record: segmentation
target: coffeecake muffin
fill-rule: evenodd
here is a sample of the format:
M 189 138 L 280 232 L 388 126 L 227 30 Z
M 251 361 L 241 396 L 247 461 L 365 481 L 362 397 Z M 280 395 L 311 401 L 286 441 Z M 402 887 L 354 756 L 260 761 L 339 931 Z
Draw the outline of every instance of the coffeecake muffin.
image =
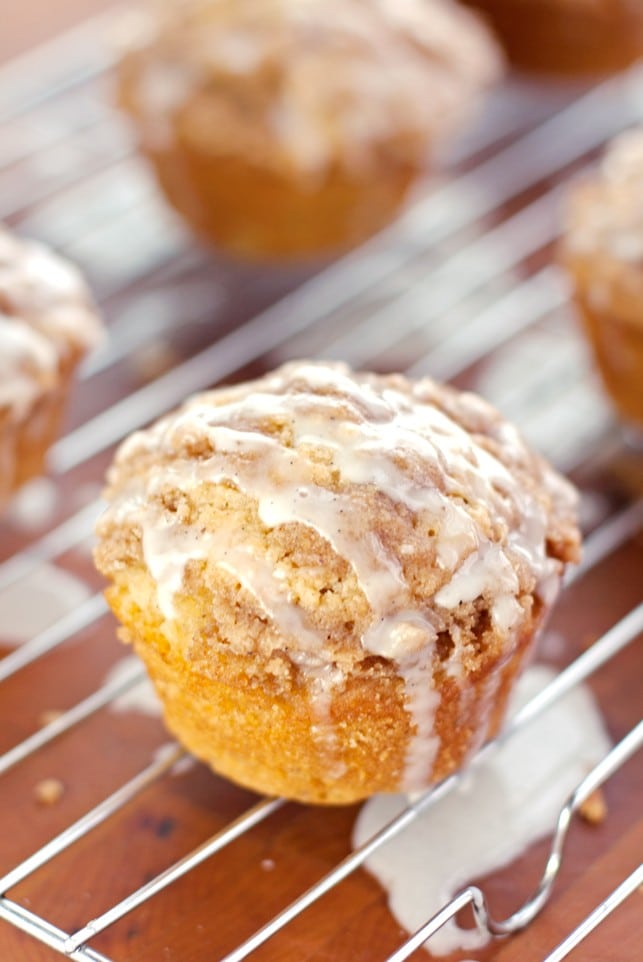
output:
M 573 488 L 527 447 L 515 429 L 484 401 L 425 379 L 414 383 L 398 375 L 353 374 L 346 366 L 296 361 L 256 381 L 199 395 L 148 430 L 135 434 L 121 446 L 109 474 L 108 507 L 98 525 L 97 566 L 111 583 L 106 598 L 123 625 L 122 635 L 142 657 L 163 703 L 167 725 L 188 748 L 222 774 L 257 791 L 320 803 L 349 803 L 377 792 L 418 791 L 462 765 L 501 724 L 509 691 L 556 596 L 565 564 L 579 557 Z
M 142 145 L 170 202 L 199 234 L 237 255 L 256 258 L 306 255 L 351 247 L 378 230 L 393 218 L 408 190 L 422 172 L 433 147 L 468 113 L 481 89 L 500 76 L 500 50 L 477 17 L 449 0 L 192 0 L 173 2 L 140 23 L 120 67 L 119 101 L 133 119 Z
M 0 226 L 0 505 L 4 504 L 19 486 L 42 471 L 47 451 L 56 436 L 76 366 L 89 349 L 101 338 L 101 327 L 87 287 L 74 267 L 39 244 L 18 239 Z
M 571 277 L 578 311 L 593 351 L 603 383 L 623 421 L 643 434 L 643 128 L 625 132 L 611 144 L 597 174 L 576 184 L 569 193 L 562 249 L 562 259 Z
M 643 3 L 639 0 L 465 0 L 466 3 L 484 12 L 504 43 L 509 56 L 517 65 L 532 70 L 542 70 L 560 73 L 600 73 L 622 69 L 643 56 Z

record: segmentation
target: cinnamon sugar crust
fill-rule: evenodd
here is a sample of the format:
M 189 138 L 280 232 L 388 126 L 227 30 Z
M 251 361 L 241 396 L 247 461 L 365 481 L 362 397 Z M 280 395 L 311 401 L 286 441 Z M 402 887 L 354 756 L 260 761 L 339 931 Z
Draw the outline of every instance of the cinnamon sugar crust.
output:
M 579 544 L 573 489 L 524 444 L 516 431 L 483 400 L 425 381 L 353 373 L 345 366 L 297 362 L 252 383 L 199 395 L 170 417 L 124 443 L 109 474 L 108 508 L 98 527 L 97 565 L 112 583 L 106 595 L 158 686 L 169 725 L 194 752 L 225 774 L 259 790 L 314 801 L 345 802 L 379 791 L 417 790 L 461 764 L 500 723 L 509 689 L 555 596 L 565 564 L 578 558 Z

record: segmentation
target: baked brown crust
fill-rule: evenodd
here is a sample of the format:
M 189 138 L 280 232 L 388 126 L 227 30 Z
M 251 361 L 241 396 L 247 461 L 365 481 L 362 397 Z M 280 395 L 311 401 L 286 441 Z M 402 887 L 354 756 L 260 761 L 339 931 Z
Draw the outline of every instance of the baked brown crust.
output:
M 390 220 L 424 167 L 428 153 L 470 109 L 479 91 L 500 75 L 501 55 L 486 29 L 471 13 L 446 0 L 253 0 L 189 0 L 145 21 L 120 67 L 119 101 L 135 122 L 142 147 L 171 203 L 199 233 L 239 255 L 261 257 L 302 255 L 354 245 Z
M 89 293 L 80 275 L 72 265 L 58 257 L 41 245 L 16 238 L 0 226 L 0 506 L 24 482 L 42 471 L 47 451 L 57 434 L 76 366 L 101 336 L 101 326 Z
M 355 375 L 342 365 L 290 364 L 259 381 L 202 395 L 122 447 L 109 476 L 108 510 L 99 525 L 96 564 L 112 583 L 106 594 L 130 641 L 146 663 L 163 702 L 168 725 L 193 752 L 236 781 L 266 793 L 328 803 L 353 801 L 378 791 L 419 790 L 459 766 L 501 723 L 508 693 L 556 592 L 565 563 L 577 559 L 579 544 L 572 489 L 524 445 L 514 429 L 483 401 L 425 380 L 413 383 L 399 376 Z

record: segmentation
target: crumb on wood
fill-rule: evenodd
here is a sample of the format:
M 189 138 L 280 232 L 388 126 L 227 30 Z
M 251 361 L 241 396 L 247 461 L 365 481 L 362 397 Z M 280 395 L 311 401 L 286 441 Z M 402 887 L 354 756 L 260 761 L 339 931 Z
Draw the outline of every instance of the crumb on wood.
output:
M 607 806 L 604 794 L 599 787 L 581 804 L 579 811 L 582 818 L 591 825 L 601 825 L 607 816 L 608 812 Z
M 37 783 L 34 790 L 35 798 L 38 804 L 48 806 L 56 804 L 60 799 L 64 793 L 65 788 L 63 782 L 56 778 L 46 778 Z

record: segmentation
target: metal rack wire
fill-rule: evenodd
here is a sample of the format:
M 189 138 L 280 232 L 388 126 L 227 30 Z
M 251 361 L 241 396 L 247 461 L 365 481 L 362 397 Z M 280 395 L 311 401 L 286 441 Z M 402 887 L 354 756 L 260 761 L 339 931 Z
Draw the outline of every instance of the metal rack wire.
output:
M 543 89 L 515 80 L 499 94 L 481 123 L 452 153 L 452 176 L 435 184 L 388 233 L 306 280 L 302 271 L 251 274 L 229 264 L 214 269 L 206 254 L 190 245 L 156 196 L 121 127 L 105 105 L 104 86 L 111 59 L 99 41 L 111 17 L 94 21 L 0 72 L 0 216 L 18 228 L 39 235 L 75 258 L 85 268 L 111 321 L 113 337 L 85 366 L 71 428 L 52 450 L 52 470 L 64 506 L 61 514 L 34 539 L 9 521 L 7 542 L 19 546 L 0 560 L 0 593 L 49 562 L 61 564 L 90 534 L 100 503 L 93 499 L 79 507 L 69 496 L 79 478 L 100 477 L 111 446 L 197 389 L 302 353 L 342 358 L 357 366 L 402 367 L 469 385 L 480 383 L 562 469 L 587 476 L 615 456 L 610 415 L 587 373 L 582 350 L 569 324 L 567 294 L 548 257 L 557 232 L 561 186 L 569 175 L 589 162 L 610 136 L 643 117 L 643 73 L 640 69 L 588 89 L 566 86 Z M 180 859 L 73 932 L 58 927 L 9 893 L 26 879 L 81 841 L 169 775 L 184 754 L 176 744 L 165 745 L 145 767 L 0 879 L 0 918 L 72 960 L 113 961 L 88 943 L 102 932 L 268 818 L 285 804 L 281 799 L 262 799 Z M 477 922 L 496 935 L 524 924 L 545 902 L 562 861 L 562 844 L 571 816 L 587 793 L 612 775 L 642 743 L 640 724 L 586 777 L 563 810 L 543 879 L 532 901 L 503 923 L 493 922 L 480 889 L 470 886 L 389 957 L 389 962 L 404 960 L 441 924 L 466 905 L 473 905 Z M 282 911 L 225 955 L 225 962 L 241 962 L 364 864 L 370 853 L 393 838 L 459 783 L 456 774 L 414 802 L 364 846 L 350 854 Z M 571 688 L 601 669 L 643 632 L 643 604 L 625 615 L 522 710 L 501 736 L 478 753 L 476 765 Z M 142 682 L 142 667 L 104 684 L 0 756 L 0 778 L 14 770 Z M 102 595 L 93 593 L 86 602 L 0 660 L 0 684 L 5 684 L 95 624 L 111 634 Z M 634 536 L 643 523 L 643 503 L 635 497 L 609 504 L 589 535 L 584 562 L 571 578 L 580 582 Z M 631 876 L 546 961 L 560 960 L 640 883 L 640 872 Z M 148 382 L 131 358 L 160 339 L 172 346 L 175 364 Z M 557 344 L 537 365 L 520 360 L 529 338 Z M 240 316 L 233 285 L 251 288 Z M 110 394 L 108 405 L 96 402 L 122 381 L 128 392 Z M 504 357 L 512 372 L 502 375 Z

